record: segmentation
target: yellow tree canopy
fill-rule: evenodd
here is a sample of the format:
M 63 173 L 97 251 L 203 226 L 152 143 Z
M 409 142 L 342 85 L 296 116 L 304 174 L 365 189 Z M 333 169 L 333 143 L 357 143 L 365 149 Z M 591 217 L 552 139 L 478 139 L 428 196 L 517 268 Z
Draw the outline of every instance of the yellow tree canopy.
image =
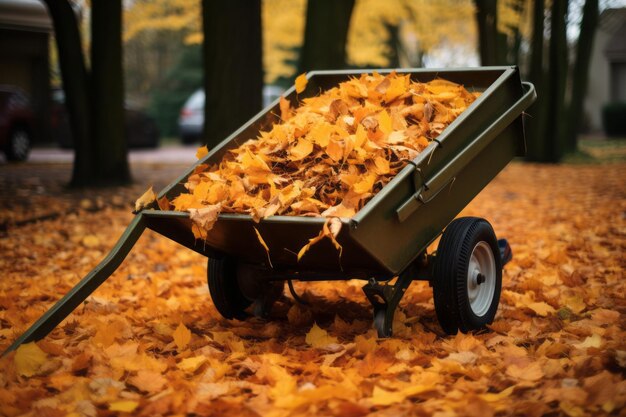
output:
M 470 48 L 475 45 L 476 33 L 474 21 L 474 8 L 472 0 L 388 0 L 383 2 L 376 0 L 358 0 L 353 14 L 348 42 L 348 52 L 350 63 L 357 65 L 371 65 L 384 66 L 388 65 L 387 59 L 389 35 L 385 27 L 386 24 L 398 27 L 400 39 L 407 52 L 426 54 L 435 48 L 444 44 L 466 45 Z
M 475 8 L 472 0 L 357 0 L 352 16 L 347 45 L 348 62 L 356 66 L 388 66 L 389 33 L 384 25 L 397 26 L 403 49 L 410 54 L 427 54 L 437 49 L 452 45 L 468 50 L 475 50 L 476 42 Z M 298 50 L 303 41 L 306 7 L 306 0 L 262 0 L 262 12 L 265 82 L 271 83 L 282 77 L 290 78 L 295 73 Z M 124 10 L 124 39 L 128 41 L 143 31 L 152 30 L 184 31 L 186 44 L 200 43 L 202 39 L 200 0 L 135 0 Z M 509 35 L 515 30 L 519 30 L 524 34 L 529 30 L 528 7 L 523 0 L 500 0 L 498 10 L 500 31 Z M 411 59 L 403 64 L 412 64 Z
M 140 33 L 147 30 L 160 30 L 183 31 L 187 33 L 185 40 L 188 43 L 198 43 L 202 41 L 201 30 L 201 6 L 199 0 L 135 0 L 131 5 L 125 8 L 124 13 L 124 30 L 123 37 L 125 41 L 132 39 Z

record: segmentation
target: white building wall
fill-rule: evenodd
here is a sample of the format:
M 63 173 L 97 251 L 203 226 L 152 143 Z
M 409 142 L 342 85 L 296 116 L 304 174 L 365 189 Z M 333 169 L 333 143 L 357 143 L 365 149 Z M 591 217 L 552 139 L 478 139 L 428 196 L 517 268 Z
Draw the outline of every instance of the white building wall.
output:
M 601 115 L 602 107 L 610 101 L 611 94 L 610 89 L 610 66 L 604 54 L 604 50 L 607 43 L 612 36 L 601 28 L 599 28 L 595 36 L 589 72 L 589 76 L 586 99 L 584 105 L 586 124 L 591 131 L 597 132 L 602 130 L 602 120 Z

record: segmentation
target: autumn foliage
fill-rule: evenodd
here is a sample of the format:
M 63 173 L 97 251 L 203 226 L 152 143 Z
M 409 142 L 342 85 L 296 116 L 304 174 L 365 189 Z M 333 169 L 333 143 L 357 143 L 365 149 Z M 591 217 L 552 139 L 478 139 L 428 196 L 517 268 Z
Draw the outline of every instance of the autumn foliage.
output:
M 437 415 L 456 416 L 619 416 L 626 406 L 626 344 L 624 260 L 624 165 L 568 166 L 510 165 L 461 214 L 486 216 L 501 236 L 509 238 L 515 257 L 504 269 L 501 305 L 490 332 L 446 337 L 437 324 L 429 285 L 415 281 L 408 289 L 395 318 L 393 339 L 378 339 L 372 328 L 372 309 L 361 290 L 362 281 L 295 283 L 296 289 L 309 305 L 299 305 L 287 293 L 276 305 L 269 320 L 251 318 L 242 322 L 223 319 L 212 305 L 206 283 L 206 258 L 149 231 L 141 238 L 127 260 L 105 284 L 44 340 L 23 347 L 0 360 L 0 416 L 108 416 L 121 415 L 292 416 Z M 109 251 L 132 217 L 128 210 L 105 208 L 97 212 L 84 211 L 56 219 L 9 229 L 0 239 L 0 327 L 0 349 L 5 348 Z
M 470 93 L 462 86 L 439 78 L 425 83 L 412 81 L 409 75 L 389 74 L 385 76 L 375 73 L 361 75 L 310 98 L 304 98 L 296 109 L 283 97 L 280 102 L 281 122 L 229 152 L 219 164 L 198 166 L 185 184 L 187 191 L 170 202 L 174 210 L 189 211 L 198 228 L 194 228 L 197 238 L 210 231 L 220 212 L 249 213 L 256 221 L 274 215 L 351 217 L 377 192 L 434 139 L 461 113 L 471 104 L 479 93 Z M 304 74 L 296 78 L 295 85 L 298 95 L 306 88 L 307 80 Z

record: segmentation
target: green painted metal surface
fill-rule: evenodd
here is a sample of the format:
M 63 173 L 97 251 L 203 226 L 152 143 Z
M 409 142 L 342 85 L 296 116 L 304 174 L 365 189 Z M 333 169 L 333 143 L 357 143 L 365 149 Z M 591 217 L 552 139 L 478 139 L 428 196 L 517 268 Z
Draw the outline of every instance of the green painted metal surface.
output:
M 471 91 L 481 91 L 481 96 L 414 160 L 406 167 L 351 219 L 342 219 L 343 227 L 338 239 L 344 248 L 341 260 L 331 244 L 323 241 L 315 245 L 299 263 L 296 255 L 301 247 L 321 229 L 324 219 L 275 215 L 256 224 L 248 215 L 222 214 L 205 242 L 193 242 L 189 233 L 190 224 L 184 213 L 165 212 L 148 222 L 148 227 L 199 252 L 206 254 L 222 252 L 251 263 L 266 263 L 267 255 L 255 236 L 254 227 L 259 230 L 270 249 L 273 264 L 277 268 L 300 270 L 336 271 L 344 276 L 361 275 L 365 271 L 372 275 L 390 277 L 403 271 L 483 187 L 489 183 L 502 168 L 516 156 L 524 156 L 525 148 L 522 113 L 536 98 L 534 86 L 521 82 L 518 68 L 509 66 L 436 70 L 429 69 L 397 70 L 398 73 L 410 74 L 413 79 L 425 82 L 439 77 L 462 84 Z M 279 107 L 276 101 L 244 125 L 159 194 L 172 200 L 184 189 L 182 185 L 198 164 L 217 164 L 227 151 L 258 135 L 259 130 L 270 129 L 273 123 L 278 122 Z M 309 73 L 306 90 L 297 96 L 293 88 L 287 91 L 285 97 L 294 104 L 359 74 L 373 71 L 318 71 Z M 391 70 L 377 70 L 385 74 Z

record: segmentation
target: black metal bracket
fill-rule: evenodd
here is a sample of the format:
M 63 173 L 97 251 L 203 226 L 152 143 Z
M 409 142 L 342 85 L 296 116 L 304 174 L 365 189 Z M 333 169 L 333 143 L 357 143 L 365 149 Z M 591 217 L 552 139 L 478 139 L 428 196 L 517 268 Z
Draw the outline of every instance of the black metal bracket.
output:
M 397 307 L 406 290 L 412 281 L 412 277 L 408 274 L 402 273 L 394 284 L 381 284 L 372 277 L 369 281 L 363 288 L 364 293 L 373 306 L 374 310 L 374 325 L 380 338 L 392 337 L 392 326 L 394 314 Z
M 144 231 L 146 227 L 144 215 L 141 211 L 134 218 L 109 254 L 91 271 L 62 298 L 47 311 L 1 354 L 4 356 L 11 351 L 15 350 L 22 344 L 42 339 L 47 335 L 107 279 L 120 265 Z
M 372 305 L 374 310 L 374 326 L 378 332 L 378 336 L 382 338 L 391 337 L 393 332 L 393 319 L 395 311 L 411 282 L 415 280 L 426 280 L 430 281 L 432 276 L 431 267 L 434 257 L 428 254 L 424 251 L 400 274 L 394 284 L 380 283 L 374 278 L 370 278 L 367 284 L 362 288 L 366 296 Z

